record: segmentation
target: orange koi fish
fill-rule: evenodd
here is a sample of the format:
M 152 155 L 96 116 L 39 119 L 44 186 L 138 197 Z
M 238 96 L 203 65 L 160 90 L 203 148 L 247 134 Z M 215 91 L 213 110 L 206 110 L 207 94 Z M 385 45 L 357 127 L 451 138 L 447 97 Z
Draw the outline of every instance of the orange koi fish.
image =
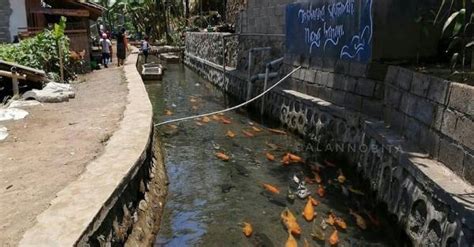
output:
M 269 128 L 268 131 L 270 131 L 272 133 L 283 135 L 284 135 L 288 134 L 284 131 L 276 129 Z
M 351 214 L 355 219 L 358 226 L 363 230 L 365 230 L 367 227 L 365 219 L 360 215 L 356 213 L 351 209 L 349 209 L 349 214 Z
M 313 172 L 313 175 L 314 173 L 316 183 L 321 184 L 322 182 L 322 180 L 318 172 Z
M 258 132 L 256 133 L 263 131 L 261 129 L 254 126 L 252 128 L 253 131 Z
M 220 120 L 219 116 L 215 115 L 212 115 L 211 118 L 215 121 L 219 121 Z
M 237 135 L 235 133 L 229 130 L 228 130 L 226 134 L 226 136 L 230 138 L 233 138 Z
M 301 157 L 291 153 L 288 153 L 290 160 L 293 163 L 302 163 L 303 161 L 303 159 Z
M 230 160 L 230 157 L 227 155 L 221 152 L 218 152 L 214 155 L 216 155 L 216 157 L 223 161 L 227 161 Z
M 250 237 L 251 236 L 253 232 L 253 228 L 251 224 L 246 222 L 243 222 L 243 226 L 244 225 L 242 229 L 243 232 L 246 237 Z
M 166 116 L 170 116 L 173 115 L 173 112 L 167 109 L 167 110 L 164 111 L 164 113 Z
M 282 160 L 282 164 L 285 165 L 289 165 L 290 163 L 290 156 L 287 154 L 283 156 Z
M 248 137 L 254 137 L 254 134 L 251 133 L 245 130 L 242 130 L 243 134 Z
M 204 124 L 198 121 L 194 122 L 196 123 L 196 125 L 200 126 L 204 126 L 202 125 Z
M 309 222 L 313 220 L 317 215 L 314 209 L 314 205 L 315 207 L 318 203 L 317 201 L 311 198 L 311 196 L 309 196 L 306 204 L 303 211 L 303 216 L 305 219 L 305 220 Z
M 231 120 L 228 119 L 224 117 L 221 117 L 221 122 L 224 124 L 231 124 L 232 123 Z
M 204 123 L 208 123 L 212 120 L 208 117 L 206 116 L 202 118 L 202 122 Z
M 338 230 L 337 232 L 336 228 L 330 236 L 328 240 L 329 244 L 332 246 L 334 246 L 338 244 L 339 243 Z
M 324 197 L 325 195 L 325 190 L 323 185 L 319 185 L 317 190 L 317 194 L 321 197 Z
M 336 225 L 342 229 L 347 229 L 347 225 L 345 221 L 342 218 L 338 217 L 334 217 L 335 225 Z
M 270 184 L 263 183 L 262 185 L 264 189 L 265 189 L 270 192 L 274 194 L 279 194 L 280 192 L 280 190 L 276 187 Z
M 293 236 L 290 231 L 288 231 L 288 235 L 289 235 L 287 240 L 285 244 L 285 247 L 297 247 L 298 245 L 296 240 Z
M 335 223 L 335 219 L 333 214 L 331 213 L 329 213 L 328 218 L 325 220 L 327 224 L 331 225 L 332 227 Z
M 270 161 L 274 161 L 275 160 L 275 156 L 268 152 L 264 155 L 266 155 L 266 158 Z
M 301 233 L 301 228 L 297 222 L 295 217 L 287 207 L 280 215 L 283 223 L 287 229 L 287 230 L 293 234 L 300 235 Z

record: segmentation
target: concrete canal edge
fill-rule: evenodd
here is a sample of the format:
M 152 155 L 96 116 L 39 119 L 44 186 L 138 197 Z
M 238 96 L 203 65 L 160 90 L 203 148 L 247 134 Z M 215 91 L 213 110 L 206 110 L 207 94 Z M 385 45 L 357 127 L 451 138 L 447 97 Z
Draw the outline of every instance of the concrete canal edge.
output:
M 167 188 L 167 180 L 161 148 L 158 138 L 154 135 L 152 106 L 150 102 L 143 82 L 135 66 L 139 55 L 135 52 L 128 57 L 124 70 L 129 92 L 127 98 L 128 103 L 118 129 L 110 139 L 106 146 L 103 154 L 89 164 L 83 174 L 75 181 L 58 193 L 56 198 L 50 203 L 50 207 L 37 217 L 37 223 L 25 233 L 19 246 L 82 246 L 86 245 L 103 246 L 108 244 L 136 246 L 151 244 L 154 240 L 164 204 Z

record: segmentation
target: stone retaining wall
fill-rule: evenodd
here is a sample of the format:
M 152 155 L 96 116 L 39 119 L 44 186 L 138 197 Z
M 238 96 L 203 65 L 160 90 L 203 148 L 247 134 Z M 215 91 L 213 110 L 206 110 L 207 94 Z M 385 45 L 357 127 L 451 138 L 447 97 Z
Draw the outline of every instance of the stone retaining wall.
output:
M 474 115 L 474 87 L 458 83 L 451 82 L 435 77 L 418 73 L 399 67 L 391 66 L 388 71 L 385 92 L 385 118 L 387 125 L 412 142 L 419 146 L 432 157 L 442 162 L 457 174 L 474 185 L 473 159 L 474 151 L 474 125 L 473 121 Z
M 12 12 L 12 9 L 10 8 L 10 4 L 9 0 L 2 0 L 0 5 L 0 43 L 6 42 L 7 43 L 11 42 L 10 25 L 10 16 Z
M 102 155 L 90 163 L 82 175 L 57 194 L 56 198 L 52 201 L 50 207 L 37 217 L 37 222 L 32 228 L 27 230 L 19 246 L 83 246 L 90 245 L 94 246 L 123 245 L 127 242 L 144 245 L 150 245 L 155 235 L 157 224 L 163 208 L 163 202 L 166 191 L 166 177 L 159 147 L 153 135 L 152 107 L 143 83 L 135 65 L 138 55 L 136 51 L 128 57 L 124 68 L 129 92 L 127 97 L 128 103 L 118 129 L 109 140 Z M 138 233 L 134 233 L 134 226 L 141 227 L 146 224 L 146 229 L 141 228 Z
M 443 113 L 456 111 L 455 128 L 460 118 L 464 120 L 472 115 L 472 105 L 458 103 L 470 98 L 469 90 L 458 90 L 462 85 L 451 83 L 445 91 L 435 79 L 428 87 L 422 83 L 427 79 L 415 79 L 424 76 L 414 75 L 408 79 L 407 73 L 398 73 L 401 68 L 389 67 L 387 75 L 387 66 L 373 64 L 365 65 L 339 62 L 333 68 L 322 68 L 315 65 L 300 63 L 294 64 L 288 57 L 283 71 L 287 72 L 302 64 L 302 69 L 266 96 L 264 114 L 279 121 L 286 127 L 301 135 L 307 142 L 309 152 L 319 145 L 337 144 L 357 146 L 354 150 L 345 150 L 339 154 L 346 156 L 360 173 L 362 177 L 370 178 L 369 182 L 379 202 L 386 205 L 387 209 L 399 222 L 415 245 L 468 246 L 474 241 L 474 217 L 472 212 L 474 205 L 470 197 L 474 190 L 473 186 L 462 179 L 443 164 L 433 159 L 431 153 L 423 152 L 423 145 L 413 145 L 422 140 L 413 138 L 420 134 L 406 138 L 406 133 L 417 132 L 406 127 L 400 128 L 388 128 L 397 117 L 389 118 L 387 113 L 397 109 L 405 114 L 408 122 L 415 121 L 420 124 L 436 118 L 435 112 L 432 117 L 427 105 L 441 99 L 443 95 L 462 94 L 454 97 L 452 103 L 448 100 L 436 103 Z M 185 62 L 205 78 L 238 100 L 243 101 L 246 97 L 247 90 L 246 71 L 237 70 L 227 71 L 225 78 L 221 68 L 208 62 L 206 57 L 186 56 Z M 392 107 L 390 94 L 393 90 L 397 90 L 407 98 L 401 109 Z M 261 81 L 253 84 L 253 97 L 262 91 Z M 462 141 L 463 135 L 457 135 L 462 139 L 454 145 L 469 145 Z M 416 97 L 413 104 L 408 102 L 409 97 Z M 357 148 L 363 146 L 368 147 L 364 152 Z M 259 109 L 259 100 L 252 107 Z M 453 122 L 443 118 L 445 125 Z M 454 134 L 450 141 L 456 141 Z M 415 110 L 414 114 L 406 109 Z

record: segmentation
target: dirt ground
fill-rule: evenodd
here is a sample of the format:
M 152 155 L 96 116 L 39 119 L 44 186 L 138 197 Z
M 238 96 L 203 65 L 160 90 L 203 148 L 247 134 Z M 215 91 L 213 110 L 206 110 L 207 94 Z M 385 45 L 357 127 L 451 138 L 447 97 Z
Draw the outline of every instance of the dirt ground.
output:
M 83 172 L 87 164 L 100 155 L 107 141 L 117 128 L 125 107 L 126 102 L 127 88 L 121 68 L 110 68 L 105 70 L 95 71 L 83 77 L 74 86 L 76 93 L 76 98 L 64 103 L 48 104 L 26 108 L 29 114 L 24 120 L 1 122 L 9 131 L 9 137 L 0 144 L 0 246 L 16 246 L 26 230 L 34 225 L 36 216 L 49 207 L 50 202 L 61 189 L 74 180 Z

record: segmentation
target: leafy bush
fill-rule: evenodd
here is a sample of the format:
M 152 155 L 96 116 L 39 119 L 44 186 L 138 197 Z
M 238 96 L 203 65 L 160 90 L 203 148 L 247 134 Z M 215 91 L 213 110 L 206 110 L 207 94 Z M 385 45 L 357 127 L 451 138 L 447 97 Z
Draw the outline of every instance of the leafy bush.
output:
M 43 70 L 54 77 L 58 78 L 60 73 L 60 67 L 59 46 L 63 52 L 62 56 L 64 67 L 67 68 L 71 66 L 69 47 L 69 39 L 64 33 L 66 25 L 66 18 L 62 17 L 59 23 L 54 25 L 54 26 L 51 30 L 47 29 L 33 37 L 23 40 L 17 44 L 8 44 L 0 45 L 0 60 L 3 60 L 34 68 Z M 67 81 L 74 78 L 74 73 L 65 69 L 64 74 L 65 80 Z

